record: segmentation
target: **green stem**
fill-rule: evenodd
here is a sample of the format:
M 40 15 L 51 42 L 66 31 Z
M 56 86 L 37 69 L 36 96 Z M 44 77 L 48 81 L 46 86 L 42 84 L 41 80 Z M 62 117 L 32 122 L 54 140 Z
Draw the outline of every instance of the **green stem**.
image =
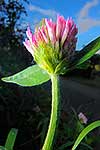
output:
M 51 76 L 52 86 L 52 105 L 51 114 L 50 121 L 47 134 L 44 144 L 42 150 L 52 150 L 52 145 L 54 141 L 54 138 L 58 122 L 59 114 L 59 76 L 55 75 L 53 75 Z

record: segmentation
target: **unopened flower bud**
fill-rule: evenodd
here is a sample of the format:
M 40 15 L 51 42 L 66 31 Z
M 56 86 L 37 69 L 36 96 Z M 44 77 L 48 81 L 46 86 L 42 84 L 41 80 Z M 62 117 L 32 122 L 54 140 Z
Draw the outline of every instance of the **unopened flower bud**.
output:
M 88 119 L 87 118 L 81 111 L 78 115 L 78 117 L 81 122 L 82 123 L 87 124 Z

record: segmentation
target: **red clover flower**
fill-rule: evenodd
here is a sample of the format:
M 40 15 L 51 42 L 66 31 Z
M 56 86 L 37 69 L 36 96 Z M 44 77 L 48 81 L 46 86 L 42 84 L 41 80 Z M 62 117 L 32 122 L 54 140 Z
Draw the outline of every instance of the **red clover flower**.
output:
M 67 66 L 65 65 L 61 65 L 63 64 L 62 62 L 66 63 L 65 64 L 69 62 L 75 51 L 76 45 L 77 40 L 76 35 L 78 31 L 78 30 L 72 18 L 68 18 L 66 21 L 63 16 L 57 16 L 57 19 L 56 23 L 51 20 L 45 19 L 44 20 L 41 26 L 35 29 L 35 33 L 33 34 L 28 26 L 26 33 L 28 39 L 25 40 L 24 44 L 27 49 L 32 55 L 39 66 L 47 71 L 49 72 L 47 73 L 57 73 L 57 67 L 60 63 L 61 64 L 58 70 L 60 70 L 59 73 L 60 75 L 61 73 L 61 69 L 64 69 L 62 68 Z

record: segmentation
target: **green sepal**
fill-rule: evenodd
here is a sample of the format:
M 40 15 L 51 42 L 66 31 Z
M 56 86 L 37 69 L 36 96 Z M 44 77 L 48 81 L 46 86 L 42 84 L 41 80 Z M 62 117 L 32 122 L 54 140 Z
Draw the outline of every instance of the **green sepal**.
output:
M 68 67 L 69 67 L 69 62 L 66 59 L 64 59 L 56 66 L 55 72 L 54 72 L 55 74 L 62 74 L 62 75 L 65 74 L 69 70 Z M 68 69 L 68 70 L 67 69 Z
M 33 86 L 41 84 L 48 81 L 49 79 L 50 81 L 50 77 L 49 75 L 46 71 L 42 69 L 37 65 L 32 65 L 34 66 L 31 66 L 22 71 L 11 76 L 2 78 L 2 81 L 8 82 L 15 83 L 22 86 Z

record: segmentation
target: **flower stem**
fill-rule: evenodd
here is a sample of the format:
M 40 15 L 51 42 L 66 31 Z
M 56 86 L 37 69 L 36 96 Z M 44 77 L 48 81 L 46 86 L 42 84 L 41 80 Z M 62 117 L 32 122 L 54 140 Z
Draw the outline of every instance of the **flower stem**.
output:
M 59 76 L 58 76 L 54 74 L 54 75 L 51 76 L 52 88 L 52 105 L 51 114 L 50 121 L 47 134 L 44 144 L 42 148 L 42 150 L 52 150 L 52 145 L 54 141 L 54 138 L 58 122 L 59 114 L 59 95 L 60 97 L 59 92 Z

